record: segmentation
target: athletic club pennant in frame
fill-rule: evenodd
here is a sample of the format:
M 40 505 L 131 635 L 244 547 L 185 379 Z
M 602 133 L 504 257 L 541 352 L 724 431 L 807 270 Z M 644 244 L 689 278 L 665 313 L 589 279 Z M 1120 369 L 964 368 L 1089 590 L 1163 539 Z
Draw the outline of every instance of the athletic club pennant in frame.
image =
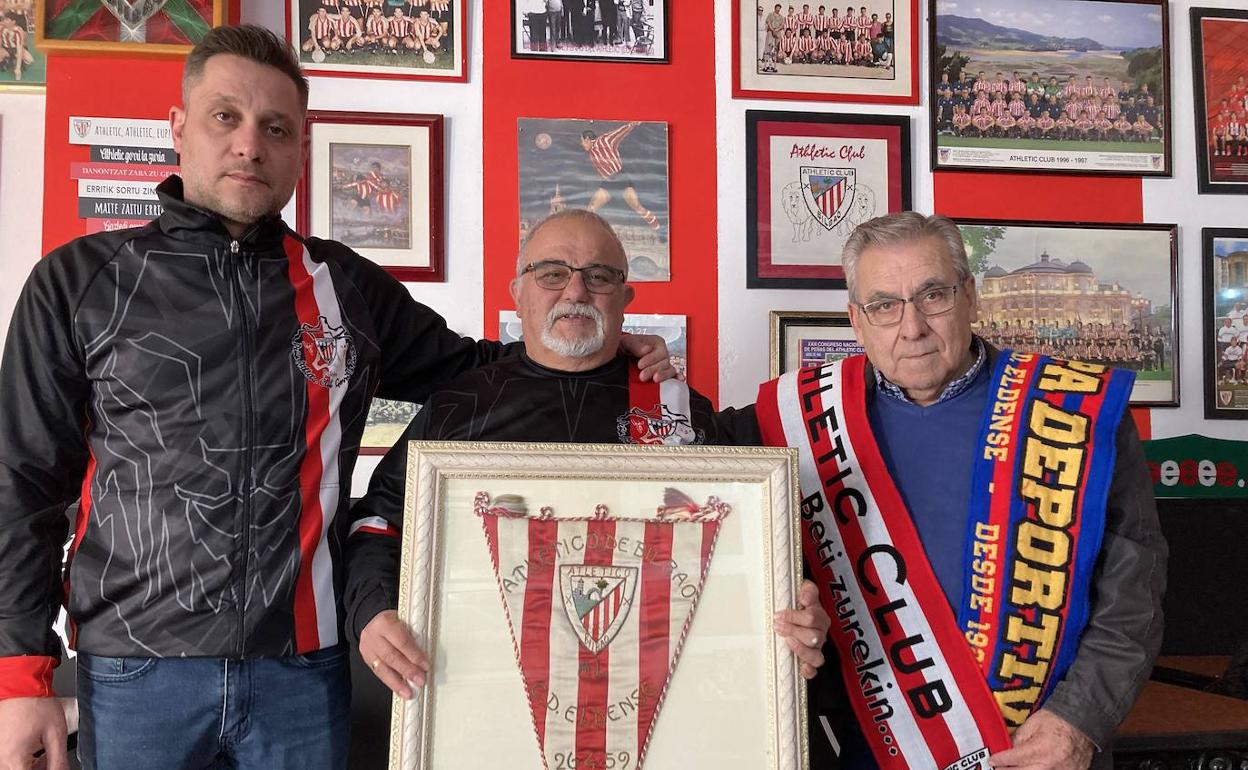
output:
M 501 756 L 508 766 L 554 770 L 638 770 L 670 767 L 805 770 L 805 687 L 792 655 L 770 626 L 773 612 L 792 604 L 800 578 L 793 455 L 785 449 L 415 442 L 409 454 L 399 611 L 433 661 L 429 683 L 411 700 L 393 699 L 390 768 L 496 767 Z

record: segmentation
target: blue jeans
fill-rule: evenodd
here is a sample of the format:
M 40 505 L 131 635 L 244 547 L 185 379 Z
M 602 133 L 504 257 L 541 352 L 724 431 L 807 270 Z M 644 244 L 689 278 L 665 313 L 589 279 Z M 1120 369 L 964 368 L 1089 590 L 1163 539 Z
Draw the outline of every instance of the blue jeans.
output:
M 80 711 L 79 758 L 84 770 L 140 769 L 167 770 L 215 768 L 320 770 L 345 768 L 349 742 L 350 688 L 348 653 L 342 645 L 303 655 L 266 659 L 108 657 L 79 654 L 77 685 Z

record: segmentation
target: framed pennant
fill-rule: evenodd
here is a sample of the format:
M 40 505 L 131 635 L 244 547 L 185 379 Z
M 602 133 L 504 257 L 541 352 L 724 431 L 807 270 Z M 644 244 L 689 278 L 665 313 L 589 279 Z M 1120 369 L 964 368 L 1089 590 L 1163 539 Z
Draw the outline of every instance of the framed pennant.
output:
M 227 0 L 37 0 L 35 30 L 37 47 L 50 51 L 76 51 L 184 55 L 214 27 L 226 22 Z

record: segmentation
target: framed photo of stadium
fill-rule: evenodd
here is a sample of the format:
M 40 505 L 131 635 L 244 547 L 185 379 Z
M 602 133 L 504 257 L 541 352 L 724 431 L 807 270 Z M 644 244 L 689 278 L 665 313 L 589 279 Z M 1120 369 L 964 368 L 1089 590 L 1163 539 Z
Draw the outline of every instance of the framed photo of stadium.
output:
M 833 311 L 773 311 L 769 313 L 770 327 L 770 378 L 774 379 L 787 372 L 796 369 L 824 364 L 864 352 L 850 324 L 848 313 Z
M 130 53 L 184 55 L 214 27 L 226 23 L 227 0 L 35 0 L 35 44 L 44 51 L 118 52 Z
M 956 220 L 964 238 L 978 297 L 978 318 L 973 327 L 976 333 L 994 346 L 1134 370 L 1137 376 L 1131 396 L 1131 405 L 1156 407 L 1179 406 L 1179 354 L 1177 270 L 1177 224 L 1106 224 L 1026 222 L 987 220 Z
M 1248 419 L 1248 228 L 1204 228 L 1202 232 L 1203 244 L 1205 418 L 1210 419 Z
M 655 0 L 617 4 L 613 2 L 583 4 L 579 2 L 557 3 L 561 10 L 553 11 L 545 0 L 511 0 L 512 58 L 528 59 L 583 60 L 641 63 L 668 63 L 670 38 L 668 0 Z
M 861 0 L 847 4 L 843 11 L 835 2 L 784 2 L 732 0 L 733 97 L 903 104 L 920 103 L 918 26 L 921 19 L 918 0 Z
M 1198 188 L 1200 193 L 1225 193 L 1248 194 L 1248 62 L 1243 54 L 1248 50 L 1248 10 L 1197 7 L 1190 9 L 1192 36 L 1194 86 L 1196 109 Z
M 503 756 L 508 766 L 528 768 L 651 768 L 801 770 L 805 767 L 805 684 L 787 644 L 772 631 L 772 612 L 792 605 L 802 571 L 794 449 L 608 445 L 412 442 L 408 463 L 398 611 L 432 659 L 430 682 L 412 700 L 393 698 L 389 768 L 496 767 Z
M 846 240 L 856 225 L 874 217 L 911 208 L 910 122 L 908 116 L 884 116 L 747 110 L 746 115 L 747 225 L 747 288 L 844 289 L 846 285 L 839 255 Z
M 530 226 L 563 207 L 584 208 L 597 212 L 612 225 L 623 244 L 629 264 L 629 282 L 670 282 L 672 269 L 669 239 L 671 220 L 669 189 L 668 125 L 664 122 L 531 118 L 519 118 L 517 126 L 520 216 L 517 246 L 524 240 Z
M 462 82 L 467 81 L 467 0 L 286 0 L 286 31 L 306 73 L 315 76 L 431 80 Z
M 404 281 L 444 281 L 443 116 L 435 115 L 308 111 L 306 126 L 310 144 L 304 172 L 297 189 L 298 226 L 304 234 L 340 241 Z
M 1168 5 L 1166 0 L 986 0 L 972 4 L 930 0 L 930 109 L 932 170 L 944 170 L 1167 177 L 1172 175 Z
M 46 54 L 36 46 L 36 18 L 33 5 L 34 0 L 12 0 L 5 6 L 0 6 L 0 92 L 43 92 L 46 85 Z

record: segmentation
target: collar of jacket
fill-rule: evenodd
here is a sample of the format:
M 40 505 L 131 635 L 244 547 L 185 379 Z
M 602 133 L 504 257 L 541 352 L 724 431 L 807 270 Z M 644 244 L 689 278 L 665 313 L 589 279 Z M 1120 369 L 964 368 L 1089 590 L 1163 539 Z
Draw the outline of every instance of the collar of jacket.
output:
M 156 187 L 156 191 L 163 208 L 157 224 L 164 234 L 175 239 L 219 246 L 223 238 L 227 242 L 234 240 L 218 215 L 188 203 L 183 199 L 183 183 L 181 177 L 175 174 L 168 177 Z M 273 214 L 264 217 L 255 223 L 238 239 L 242 247 L 249 251 L 260 251 L 278 247 L 287 232 L 286 227 L 279 214 Z

